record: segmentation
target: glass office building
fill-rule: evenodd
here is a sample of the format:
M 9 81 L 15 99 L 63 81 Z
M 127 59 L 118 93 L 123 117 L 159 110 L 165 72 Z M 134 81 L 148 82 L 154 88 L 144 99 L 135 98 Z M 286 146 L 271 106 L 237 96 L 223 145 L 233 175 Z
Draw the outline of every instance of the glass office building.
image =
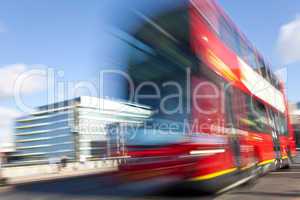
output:
M 30 114 L 16 119 L 15 128 L 16 151 L 12 156 L 13 163 L 34 163 L 51 162 L 51 159 L 54 159 L 66 157 L 70 160 L 92 159 L 103 158 L 112 156 L 112 152 L 114 148 L 121 148 L 119 141 L 108 134 L 108 128 L 116 124 L 123 126 L 140 126 L 152 114 L 149 107 L 117 101 L 92 97 L 83 96 L 74 99 L 38 107 L 36 112 Z

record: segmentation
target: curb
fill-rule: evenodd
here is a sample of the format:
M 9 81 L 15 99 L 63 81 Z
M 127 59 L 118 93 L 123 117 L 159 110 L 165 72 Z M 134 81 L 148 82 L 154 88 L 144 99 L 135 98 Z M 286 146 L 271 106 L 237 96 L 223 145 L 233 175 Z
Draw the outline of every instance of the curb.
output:
M 58 181 L 66 179 L 78 178 L 81 177 L 94 175 L 99 174 L 106 174 L 110 173 L 115 172 L 118 170 L 116 169 L 112 169 L 108 170 L 102 170 L 96 171 L 98 170 L 92 171 L 88 171 L 79 173 L 69 174 L 69 173 L 65 175 L 61 174 L 62 175 L 56 174 L 52 176 L 38 178 L 29 180 L 28 179 L 13 181 L 6 180 L 6 184 L 2 186 L 18 186 L 22 185 L 31 184 L 42 182 L 54 181 Z

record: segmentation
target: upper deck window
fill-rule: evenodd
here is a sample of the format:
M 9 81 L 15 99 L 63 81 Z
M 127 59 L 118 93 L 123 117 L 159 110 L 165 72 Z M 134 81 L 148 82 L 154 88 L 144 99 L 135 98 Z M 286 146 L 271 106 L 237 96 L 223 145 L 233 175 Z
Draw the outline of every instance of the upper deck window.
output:
M 220 22 L 219 33 L 220 37 L 226 45 L 236 53 L 239 57 L 243 57 L 242 51 L 241 50 L 240 39 L 237 32 L 230 26 L 224 18 L 225 17 L 220 17 L 220 19 L 219 24 Z
M 204 0 L 202 1 L 197 1 L 197 4 L 193 4 L 197 9 L 197 10 L 206 21 L 210 27 L 219 37 L 227 46 L 229 48 L 247 63 L 251 67 L 256 71 L 262 75 L 269 82 L 276 88 L 279 89 L 279 82 L 276 76 L 274 76 L 266 66 L 263 60 L 256 50 L 252 46 L 245 38 L 245 37 L 240 34 L 236 27 L 232 24 L 230 20 L 227 19 L 222 10 L 217 6 L 213 3 L 209 1 Z

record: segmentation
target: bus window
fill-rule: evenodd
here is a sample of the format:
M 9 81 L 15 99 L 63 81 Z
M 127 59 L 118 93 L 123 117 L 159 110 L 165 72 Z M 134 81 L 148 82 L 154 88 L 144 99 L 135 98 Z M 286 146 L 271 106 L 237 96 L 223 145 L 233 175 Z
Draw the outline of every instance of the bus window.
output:
M 243 49 L 243 55 L 244 59 L 250 66 L 251 67 L 254 69 L 257 69 L 258 68 L 258 64 L 256 59 L 256 55 L 252 49 L 253 48 L 248 47 L 250 46 L 245 45 Z
M 288 135 L 287 122 L 287 118 L 283 115 L 285 114 L 279 114 L 279 122 L 280 130 L 280 134 L 287 136 Z
M 234 117 L 233 122 L 235 127 L 242 130 L 247 130 L 248 128 L 249 121 L 248 118 L 247 106 L 246 95 L 242 92 L 237 89 L 233 88 L 231 98 L 232 96 L 232 109 Z
M 268 120 L 267 113 L 265 105 L 255 99 L 248 96 L 249 114 L 249 118 L 252 123 L 251 123 L 249 127 L 250 129 L 251 130 L 262 133 L 271 133 L 271 129 L 269 125 Z
M 206 78 L 204 76 L 200 77 L 193 76 L 192 79 L 191 89 L 193 98 L 192 103 L 192 112 L 193 126 L 198 130 L 193 130 L 197 132 L 212 133 L 210 132 L 216 133 L 220 133 L 223 131 L 219 128 L 224 127 L 224 99 L 223 90 L 221 86 L 217 83 Z
M 262 133 L 270 133 L 271 129 L 268 123 L 267 112 L 265 106 L 260 102 L 239 90 L 234 88 L 232 92 L 232 108 L 234 116 L 234 126 L 239 129 L 248 131 L 252 131 Z
M 228 23 L 225 19 L 224 17 L 220 17 L 220 26 L 219 28 L 220 32 L 219 34 L 221 39 L 227 46 L 229 48 L 233 51 L 240 57 L 242 58 L 243 56 L 240 47 L 240 39 L 239 35 Z
M 265 73 L 266 75 L 265 70 L 265 65 L 264 60 L 260 57 L 258 55 L 257 60 L 257 64 L 258 66 L 256 70 L 261 76 L 265 77 L 266 76 Z
M 128 41 L 129 45 L 128 67 L 127 70 L 134 85 L 134 102 L 150 106 L 153 110 L 155 114 L 153 118 L 177 122 L 189 119 L 188 109 L 190 98 L 188 91 L 189 89 L 189 76 L 191 71 L 197 71 L 198 67 L 198 60 L 194 55 L 190 47 L 188 10 L 184 5 L 168 12 L 162 13 L 148 20 L 145 20 L 132 34 L 133 39 Z M 128 90 L 128 98 L 131 97 L 132 90 Z

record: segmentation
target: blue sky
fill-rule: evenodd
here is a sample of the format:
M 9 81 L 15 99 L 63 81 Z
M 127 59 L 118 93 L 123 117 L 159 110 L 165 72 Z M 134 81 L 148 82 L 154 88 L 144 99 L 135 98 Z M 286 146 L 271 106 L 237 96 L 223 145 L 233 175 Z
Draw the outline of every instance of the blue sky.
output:
M 0 1 L 0 69 L 14 69 L 19 72 L 23 72 L 27 70 L 51 67 L 55 70 L 64 70 L 64 78 L 58 78 L 62 81 L 71 80 L 93 80 L 100 68 L 118 65 L 120 61 L 116 59 L 121 53 L 123 49 L 119 46 L 119 42 L 109 34 L 112 23 L 121 25 L 129 21 L 128 11 L 135 6 L 144 7 L 141 0 L 95 0 L 83 1 L 61 0 L 11 0 L 9 1 Z M 293 101 L 300 101 L 300 93 L 298 88 L 300 71 L 299 62 L 289 63 L 282 61 L 282 55 L 276 50 L 280 31 L 283 25 L 293 22 L 300 13 L 300 0 L 268 0 L 262 1 L 256 0 L 246 1 L 218 0 L 233 20 L 266 58 L 277 68 L 285 66 L 288 70 L 288 83 L 287 83 L 289 99 Z M 35 89 L 29 89 L 24 96 L 27 105 L 36 106 L 46 103 L 47 93 L 39 87 L 34 87 Z M 12 95 L 0 95 L 0 111 L 9 109 L 13 110 L 17 109 Z M 165 0 L 166 4 L 170 6 L 180 1 L 177 0 Z M 159 9 L 155 4 L 147 5 Z

